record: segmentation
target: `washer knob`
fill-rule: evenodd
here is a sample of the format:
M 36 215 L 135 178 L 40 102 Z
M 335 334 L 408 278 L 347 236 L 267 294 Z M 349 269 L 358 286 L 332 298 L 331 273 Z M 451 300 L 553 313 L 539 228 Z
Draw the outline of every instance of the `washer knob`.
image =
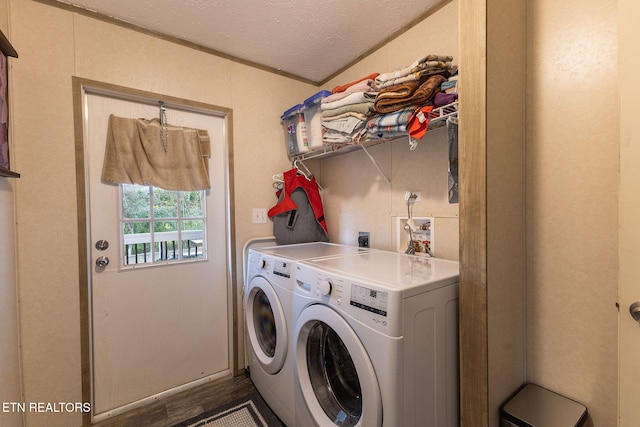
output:
M 332 290 L 332 286 L 331 282 L 327 279 L 328 280 L 321 280 L 319 284 L 318 285 L 318 292 L 320 296 L 325 296 L 330 294 Z

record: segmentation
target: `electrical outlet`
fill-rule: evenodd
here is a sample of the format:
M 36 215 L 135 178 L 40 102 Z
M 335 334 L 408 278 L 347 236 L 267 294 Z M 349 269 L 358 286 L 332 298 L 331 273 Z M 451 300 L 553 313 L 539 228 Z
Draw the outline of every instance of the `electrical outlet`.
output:
M 358 239 L 358 246 L 360 247 L 369 248 L 370 246 L 370 233 L 368 232 L 359 232 Z
M 409 200 L 412 195 L 415 196 L 412 200 L 414 202 L 420 202 L 421 200 L 421 192 L 417 191 L 405 191 L 404 194 L 404 200 L 407 201 Z
M 267 222 L 267 210 L 263 208 L 256 208 L 252 209 L 252 223 L 255 224 L 266 224 Z

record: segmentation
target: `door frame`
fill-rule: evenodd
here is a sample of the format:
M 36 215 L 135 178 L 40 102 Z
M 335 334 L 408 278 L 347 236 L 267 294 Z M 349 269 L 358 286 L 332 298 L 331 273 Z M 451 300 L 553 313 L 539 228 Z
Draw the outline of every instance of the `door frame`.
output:
M 460 297 L 459 301 L 460 359 L 460 427 L 487 427 L 499 424 L 499 407 L 526 382 L 526 246 L 525 235 L 527 231 L 526 136 L 526 0 L 459 0 L 459 66 L 466 77 L 460 80 L 459 126 L 460 192 Z M 504 102 L 505 94 L 509 94 L 509 102 Z
M 91 244 L 89 240 L 88 201 L 86 196 L 85 155 L 84 107 L 83 97 L 88 92 L 107 95 L 145 104 L 157 104 L 161 101 L 166 106 L 177 106 L 188 111 L 215 112 L 222 115 L 225 121 L 226 136 L 225 140 L 227 157 L 226 176 L 226 209 L 227 221 L 226 228 L 227 258 L 226 273 L 231 301 L 230 336 L 232 340 L 232 371 L 234 375 L 238 372 L 238 323 L 235 236 L 233 162 L 233 118 L 231 109 L 199 102 L 81 78 L 72 76 L 76 178 L 78 239 L 79 291 L 81 359 L 82 401 L 93 403 L 91 372 L 91 309 L 89 288 L 91 273 L 90 258 Z M 92 411 L 83 413 L 83 426 L 90 426 L 92 422 Z

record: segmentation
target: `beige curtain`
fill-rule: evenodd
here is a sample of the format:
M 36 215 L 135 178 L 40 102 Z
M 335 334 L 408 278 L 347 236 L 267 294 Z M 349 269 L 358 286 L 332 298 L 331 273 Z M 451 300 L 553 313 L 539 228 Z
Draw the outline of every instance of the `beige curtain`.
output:
M 101 182 L 109 184 L 131 184 L 150 185 L 168 190 L 183 191 L 205 190 L 210 188 L 208 165 L 210 154 L 210 143 L 208 131 L 168 125 L 161 126 L 159 119 L 137 119 L 123 118 L 111 115 L 109 121 Z

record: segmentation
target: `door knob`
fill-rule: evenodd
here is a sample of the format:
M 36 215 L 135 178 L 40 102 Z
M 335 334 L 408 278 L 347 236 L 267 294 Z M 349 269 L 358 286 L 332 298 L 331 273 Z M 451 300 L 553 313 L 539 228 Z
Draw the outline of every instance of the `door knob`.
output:
M 640 322 L 640 301 L 637 301 L 632 304 L 631 305 L 629 309 L 631 316 L 638 322 Z
M 101 256 L 97 258 L 95 262 L 96 264 L 96 266 L 104 268 L 105 267 L 109 264 L 109 258 L 105 256 Z

